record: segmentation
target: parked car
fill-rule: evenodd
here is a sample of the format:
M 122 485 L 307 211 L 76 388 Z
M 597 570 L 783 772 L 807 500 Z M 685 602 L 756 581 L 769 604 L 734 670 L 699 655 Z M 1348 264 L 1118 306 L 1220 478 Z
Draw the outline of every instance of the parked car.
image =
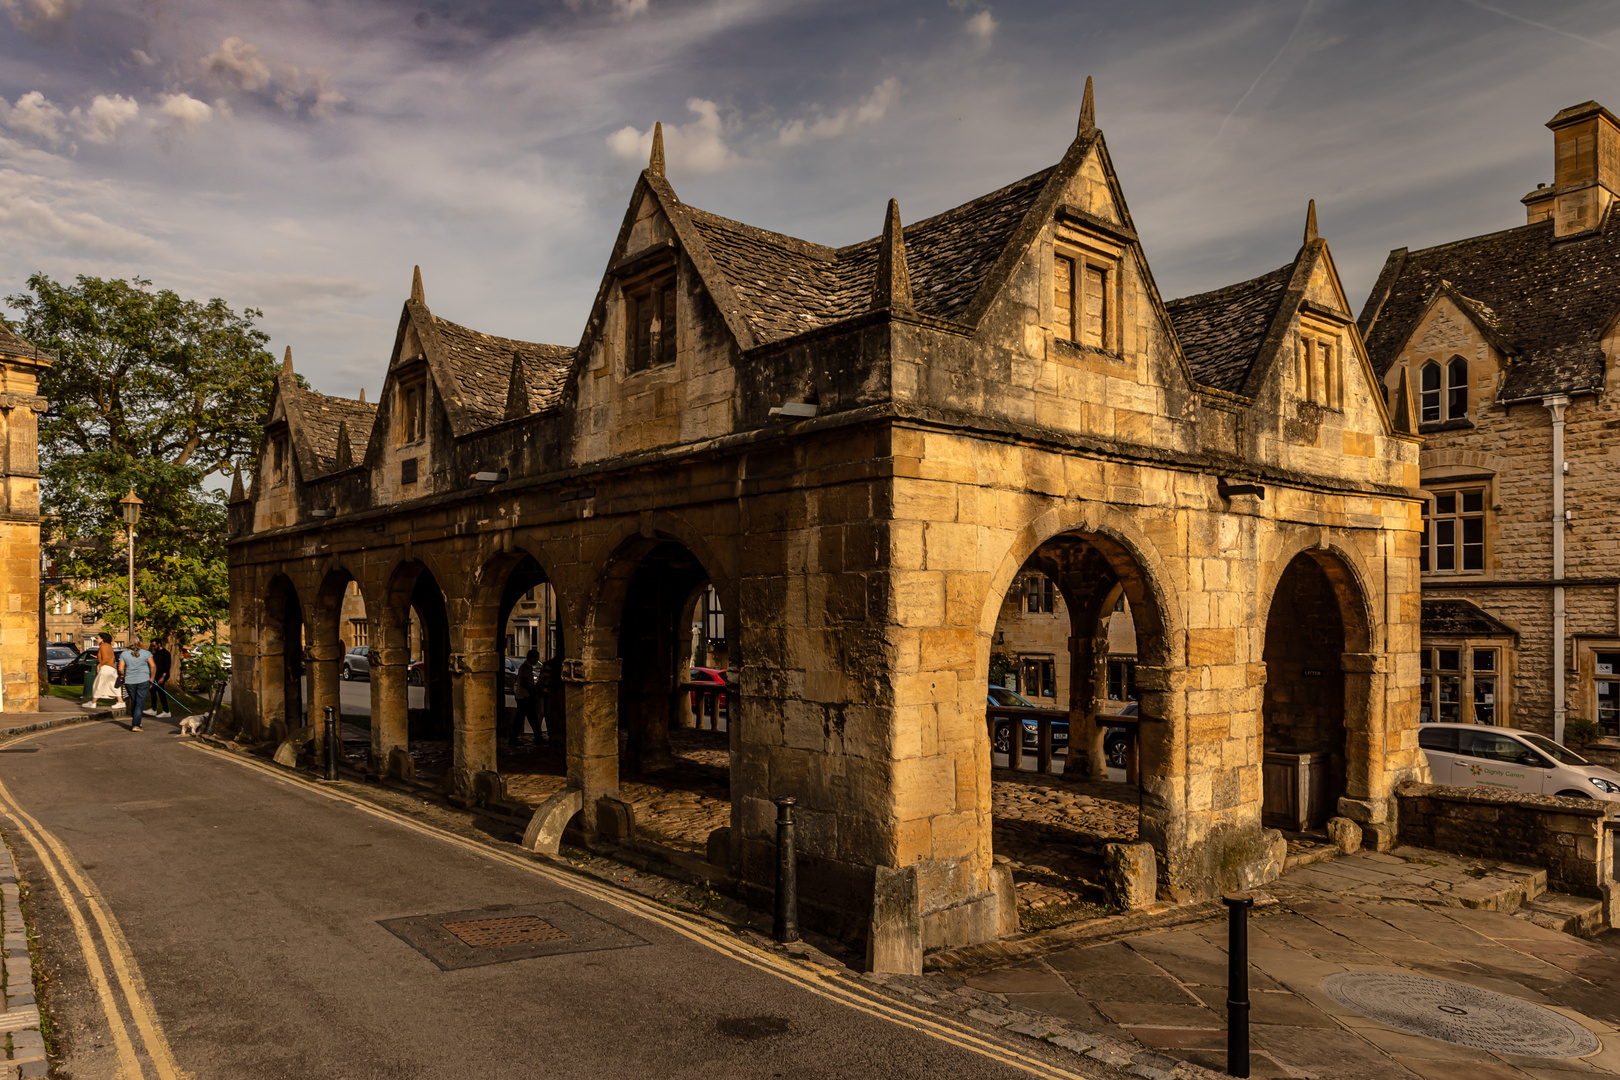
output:
M 349 649 L 344 657 L 340 671 L 340 678 L 346 681 L 361 679 L 369 680 L 369 646 L 356 646 Z
M 1008 688 L 992 685 L 987 689 L 987 708 L 993 709 L 997 707 L 1026 709 L 1041 708 Z M 1054 751 L 1067 748 L 1069 737 L 1068 713 L 1050 709 L 1056 718 L 1052 724 L 1052 743 Z M 1026 751 L 1039 749 L 1039 725 L 1035 718 L 1022 718 L 1022 746 Z M 1010 750 L 1011 721 L 997 722 L 993 744 L 994 752 L 1006 754 Z
M 1435 722 L 1420 725 L 1419 745 L 1425 752 L 1437 783 L 1456 786 L 1482 786 L 1530 793 L 1620 801 L 1620 773 L 1594 764 L 1553 740 L 1530 732 L 1479 725 Z
M 98 649 L 92 648 L 79 652 L 71 662 L 59 668 L 50 666 L 51 681 L 67 685 L 82 684 L 87 672 L 95 669 Z
M 425 677 L 423 661 L 417 660 L 410 663 L 407 668 L 407 684 L 414 686 L 423 686 Z
M 504 693 L 513 693 L 521 667 L 525 661 L 524 657 L 512 656 L 504 656 L 503 661 L 503 676 L 502 687 Z
M 1104 729 L 1104 750 L 1109 766 L 1122 769 L 1126 767 L 1129 750 L 1134 734 L 1131 727 L 1114 725 Z M 1015 692 L 1003 687 L 989 686 L 987 696 L 987 708 L 993 709 L 998 706 L 1010 708 L 1040 708 Z M 1067 749 L 1069 738 L 1069 725 L 1066 713 L 1063 718 L 1052 721 L 1053 750 Z M 1026 751 L 1036 751 L 1039 745 L 1038 724 L 1034 718 L 1024 718 L 1023 723 L 1023 746 Z M 997 753 L 1008 753 L 1010 742 L 1010 723 L 1000 723 L 997 727 L 993 750 Z M 1130 702 L 1117 716 L 1138 716 L 1138 703 Z
M 64 683 L 68 681 L 64 673 L 79 662 L 79 653 L 73 648 L 54 645 L 46 648 L 46 659 L 49 681 L 55 683 Z M 82 681 L 84 670 L 81 666 L 78 670 L 80 680 Z
M 725 685 L 726 681 L 725 677 L 727 669 L 718 669 L 693 667 L 689 669 L 689 682 L 697 684 L 704 683 L 710 683 Z M 693 690 L 691 694 L 691 706 L 695 713 L 700 707 L 700 692 Z M 727 701 L 725 693 L 720 693 L 718 700 L 717 708 L 720 712 L 725 710 Z

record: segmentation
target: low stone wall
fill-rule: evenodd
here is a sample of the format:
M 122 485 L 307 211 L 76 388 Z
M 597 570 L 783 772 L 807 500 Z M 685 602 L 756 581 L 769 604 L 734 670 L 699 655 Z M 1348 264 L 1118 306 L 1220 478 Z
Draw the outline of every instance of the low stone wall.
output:
M 1475 787 L 1455 787 L 1406 782 L 1397 788 L 1399 832 L 1402 844 L 1547 868 L 1549 889 L 1605 900 L 1605 916 L 1615 924 L 1614 831 L 1610 826 L 1620 814 L 1620 804 L 1553 796 L 1532 795 Z

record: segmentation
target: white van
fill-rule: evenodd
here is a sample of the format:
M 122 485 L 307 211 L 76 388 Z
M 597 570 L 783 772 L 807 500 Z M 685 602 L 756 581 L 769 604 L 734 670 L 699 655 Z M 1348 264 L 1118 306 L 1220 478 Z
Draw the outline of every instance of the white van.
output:
M 1418 740 L 1428 759 L 1436 784 L 1459 786 L 1483 786 L 1530 793 L 1620 801 L 1620 773 L 1590 763 L 1567 748 L 1543 736 L 1527 732 L 1480 725 L 1449 723 L 1422 723 Z

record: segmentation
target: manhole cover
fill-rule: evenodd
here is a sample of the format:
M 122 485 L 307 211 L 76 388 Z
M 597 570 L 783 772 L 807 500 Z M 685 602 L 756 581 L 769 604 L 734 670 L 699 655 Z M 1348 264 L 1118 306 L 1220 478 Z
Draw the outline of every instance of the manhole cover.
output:
M 536 916 L 513 917 L 442 923 L 443 928 L 471 947 L 487 947 L 563 940 L 568 936 L 550 923 Z
M 1513 997 L 1464 984 L 1407 974 L 1384 972 L 1341 972 L 1324 977 L 1320 987 L 1336 1002 L 1364 1016 L 1394 1028 L 1452 1044 L 1512 1055 L 1552 1058 L 1580 1057 L 1596 1052 L 1602 1045 L 1593 1033 L 1562 1014 Z

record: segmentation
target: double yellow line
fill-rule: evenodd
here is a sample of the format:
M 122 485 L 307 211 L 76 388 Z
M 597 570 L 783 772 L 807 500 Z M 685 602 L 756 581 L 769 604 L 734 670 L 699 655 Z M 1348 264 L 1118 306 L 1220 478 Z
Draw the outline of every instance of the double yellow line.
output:
M 826 970 L 807 967 L 706 924 L 677 915 L 654 901 L 413 819 L 342 791 L 291 777 L 280 769 L 187 739 L 186 745 L 217 759 L 263 773 L 269 779 L 350 806 L 365 813 L 496 862 L 507 864 L 664 928 L 747 967 L 782 980 L 822 998 L 1034 1076 L 1056 1080 L 1089 1080 L 1086 1074 L 985 1037 L 974 1029 L 906 1004 Z M 178 1068 L 125 935 L 105 902 L 61 841 L 24 810 L 9 790 L 0 782 L 0 815 L 28 842 L 63 901 L 112 1034 L 123 1080 L 191 1080 Z M 13 745 L 51 732 L 37 732 L 8 742 Z M 145 1051 L 144 1058 L 137 1052 L 136 1039 Z
M 697 921 L 684 918 L 652 900 L 458 835 L 337 790 L 289 776 L 283 769 L 188 740 L 187 745 L 207 754 L 262 772 L 279 782 L 348 805 L 389 822 L 485 857 L 520 869 L 662 927 L 748 967 L 783 980 L 823 998 L 1038 1077 L 1056 1080 L 1090 1080 L 1091 1074 L 1080 1072 L 983 1037 L 974 1028 L 952 1023 L 826 970 L 814 970 Z
M 0 782 L 0 815 L 9 820 L 12 830 L 28 842 L 61 897 L 109 1027 L 118 1058 L 122 1080 L 183 1080 L 188 1075 L 179 1071 L 122 928 L 64 845 L 23 809 L 4 784 Z M 33 739 L 49 732 L 39 732 L 8 741 L 8 747 Z M 131 1026 L 145 1051 L 145 1064 L 137 1052 Z M 122 993 L 123 1010 L 113 989 L 113 981 Z M 106 973 L 110 965 L 113 979 Z

